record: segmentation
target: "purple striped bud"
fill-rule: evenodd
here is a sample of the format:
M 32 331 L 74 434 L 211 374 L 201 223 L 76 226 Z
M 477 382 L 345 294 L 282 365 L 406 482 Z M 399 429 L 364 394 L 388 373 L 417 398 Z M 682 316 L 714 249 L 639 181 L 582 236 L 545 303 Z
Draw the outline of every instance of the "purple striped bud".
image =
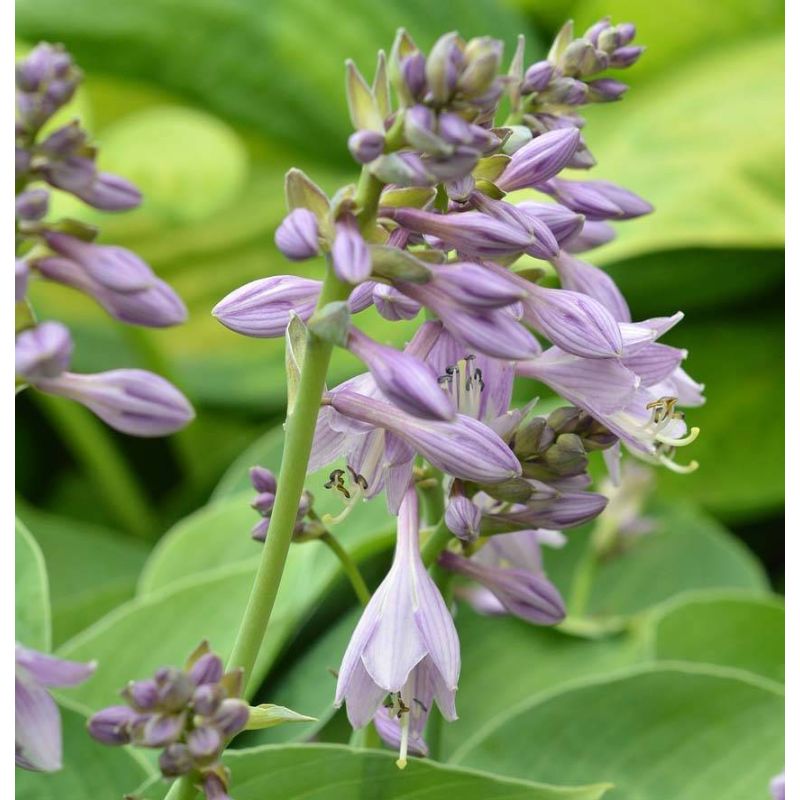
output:
M 29 221 L 36 221 L 41 219 L 47 214 L 49 202 L 49 193 L 44 189 L 30 189 L 23 192 L 16 197 L 15 204 L 15 212 L 18 219 Z
M 267 537 L 270 520 L 269 516 L 259 520 L 251 529 L 251 538 L 256 541 L 265 542 Z
M 331 406 L 344 415 L 390 431 L 407 442 L 435 466 L 453 476 L 483 484 L 500 483 L 520 474 L 521 468 L 517 459 L 502 439 L 488 427 L 474 419 L 460 414 L 452 421 L 422 420 L 405 413 L 388 403 L 349 391 L 340 391 L 330 396 Z
M 530 283 L 529 298 L 525 303 L 525 319 L 552 342 L 565 351 L 588 358 L 604 358 L 620 356 L 623 350 L 622 334 L 614 317 L 599 303 L 586 295 L 562 289 L 549 289 Z
M 71 58 L 61 45 L 57 45 L 41 42 L 23 59 L 16 64 L 15 75 L 17 88 L 25 92 L 35 92 L 40 90 L 46 82 L 59 78 L 67 77 L 75 68 Z
M 426 71 L 426 59 L 423 53 L 419 51 L 415 51 L 402 60 L 400 68 L 401 75 L 411 97 L 420 99 L 427 88 Z
M 560 105 L 582 105 L 586 100 L 588 92 L 588 87 L 584 82 L 568 77 L 561 77 L 553 80 L 544 96 L 549 103 Z
M 583 38 L 589 41 L 594 45 L 597 46 L 599 39 L 601 33 L 612 28 L 609 18 L 603 18 L 585 31 Z
M 203 790 L 206 800 L 232 800 L 227 792 L 227 787 L 225 782 L 216 772 L 207 772 L 203 777 Z
M 196 714 L 203 716 L 209 716 L 215 713 L 225 696 L 225 690 L 218 684 L 206 684 L 199 685 L 194 692 L 192 698 L 192 706 Z
M 381 214 L 394 220 L 407 229 L 423 234 L 437 237 L 449 247 L 472 257 L 483 258 L 503 257 L 523 252 L 530 244 L 532 238 L 528 232 L 521 228 L 496 219 L 489 215 L 474 211 L 442 215 L 411 208 L 389 208 L 381 210 Z
M 194 411 L 186 398 L 166 380 L 152 373 L 136 369 L 121 369 L 89 375 L 82 375 L 66 372 L 56 377 L 37 380 L 36 386 L 43 391 L 67 397 L 85 405 L 111 427 L 131 435 L 149 437 L 170 435 L 186 425 L 194 418 Z
M 194 689 L 194 685 L 184 671 L 173 667 L 163 667 L 156 671 L 154 678 L 158 689 L 159 699 L 159 704 L 165 711 L 178 711 L 183 709 L 189 701 Z
M 309 210 L 305 208 L 296 208 L 285 217 L 276 231 L 275 236 L 275 243 L 279 250 L 290 260 L 299 261 L 314 257 L 319 253 L 318 234 L 318 224 L 316 216 Z
M 571 181 L 555 178 L 538 187 L 553 196 L 561 203 L 592 220 L 619 219 L 631 219 L 651 212 L 654 208 L 639 196 L 615 184 L 604 181 Z
M 257 492 L 265 492 L 275 494 L 277 490 L 277 479 L 272 471 L 262 466 L 257 465 L 250 468 L 249 475 L 251 484 Z
M 224 672 L 224 667 L 221 658 L 213 653 L 209 652 L 202 655 L 192 666 L 189 672 L 189 676 L 196 686 L 206 684 L 217 684 L 221 679 Z
M 451 420 L 456 415 L 452 403 L 439 386 L 436 374 L 428 364 L 409 354 L 377 343 L 356 328 L 351 328 L 347 342 L 347 348 L 365 363 L 382 393 L 399 408 L 412 415 L 426 419 Z
M 122 177 L 108 173 L 96 173 L 88 184 L 70 191 L 86 203 L 94 208 L 105 211 L 126 211 L 139 207 L 142 201 L 142 195 L 134 185 Z
M 614 79 L 604 78 L 588 82 L 589 91 L 588 95 L 588 99 L 595 102 L 607 102 L 619 100 L 629 87 L 625 84 Z
M 331 253 L 333 269 L 340 279 L 351 284 L 358 284 L 370 277 L 372 267 L 370 251 L 360 232 L 354 216 L 347 215 L 336 221 L 335 227 L 336 231 Z
M 631 66 L 636 63 L 646 48 L 639 46 L 624 46 L 616 49 L 610 54 L 610 66 L 620 68 L 626 68 Z
M 401 152 L 382 155 L 370 165 L 370 171 L 385 184 L 395 184 L 402 187 L 417 186 L 431 186 L 437 182 L 436 176 L 431 173 L 419 154 L 412 152 Z
M 557 271 L 563 288 L 575 292 L 584 294 L 596 300 L 609 311 L 617 322 L 627 323 L 631 321 L 631 315 L 626 300 L 612 278 L 600 269 L 588 263 L 568 255 L 562 254 L 552 262 Z
M 142 719 L 141 715 L 128 706 L 111 706 L 100 711 L 91 716 L 88 722 L 88 732 L 95 740 L 108 745 L 121 745 L 128 744 L 131 740 L 132 727 Z
M 435 177 L 437 181 L 447 182 L 462 179 L 468 176 L 477 164 L 481 153 L 473 147 L 461 146 L 456 146 L 452 154 L 445 156 L 423 156 L 422 161 L 426 170 Z
M 385 138 L 382 134 L 376 131 L 368 130 L 360 130 L 352 133 L 348 140 L 348 148 L 351 154 L 356 161 L 361 164 L 366 164 L 372 162 L 383 153 Z
M 86 192 L 95 180 L 97 173 L 94 161 L 90 158 L 82 156 L 74 155 L 48 162 L 40 167 L 40 171 L 42 176 L 50 185 L 70 193 Z
M 230 698 L 222 701 L 219 708 L 210 721 L 222 734 L 224 737 L 229 738 L 244 729 L 247 724 L 250 713 L 248 704 L 242 700 Z
M 177 777 L 189 773 L 194 767 L 194 760 L 186 744 L 180 743 L 174 743 L 167 746 L 160 754 L 158 764 L 162 775 L 167 778 Z
M 462 557 L 445 550 L 439 557 L 439 563 L 446 569 L 476 580 L 490 590 L 510 613 L 524 620 L 535 624 L 552 625 L 560 623 L 566 617 L 566 610 L 559 592 L 545 577 L 520 569 L 507 569 L 488 566 Z
M 524 298 L 527 294 L 524 290 L 507 279 L 501 271 L 493 272 L 480 265 L 467 262 L 445 264 L 435 267 L 433 283 L 457 304 L 477 309 L 506 307 Z
M 620 45 L 626 45 L 636 36 L 636 26 L 632 23 L 622 23 L 615 27 L 618 34 Z
M 177 741 L 183 732 L 186 722 L 186 716 L 184 712 L 179 714 L 163 714 L 150 716 L 143 725 L 138 726 L 134 734 L 135 743 L 147 747 L 158 748 L 163 747 Z
M 587 220 L 577 234 L 564 241 L 563 248 L 567 253 L 580 253 L 593 249 L 611 241 L 616 237 L 616 233 L 613 227 L 606 222 L 598 221 L 591 221 Z
M 419 313 L 420 304 L 405 295 L 393 287 L 382 284 L 375 284 L 372 290 L 373 301 L 377 310 L 382 317 L 391 321 L 407 320 L 412 319 Z
M 69 366 L 73 348 L 73 344 L 68 330 L 63 324 L 56 322 L 44 322 L 33 328 L 24 330 L 17 336 L 15 344 L 15 371 L 18 376 L 34 383 L 41 379 L 52 379 L 64 372 Z
M 502 174 L 495 182 L 502 191 L 507 192 L 530 187 L 554 177 L 566 166 L 580 145 L 580 132 L 572 127 L 547 132 L 537 137 L 514 153 Z
M 546 60 L 535 63 L 526 70 L 521 88 L 521 94 L 527 94 L 544 91 L 548 86 L 554 74 L 554 67 L 549 61 Z
M 551 232 L 559 245 L 563 244 L 580 232 L 585 225 L 584 217 L 556 203 L 540 203 L 528 201 L 524 201 L 515 206 L 528 215 L 536 218 L 544 223 Z
M 274 505 L 275 497 L 274 493 L 266 492 L 259 493 L 251 504 L 251 508 L 259 512 L 263 516 L 268 516 L 271 512 Z
M 27 262 L 22 259 L 15 259 L 15 301 L 18 302 L 24 299 L 27 291 L 30 273 L 30 269 Z
M 223 747 L 223 740 L 219 731 L 215 728 L 208 725 L 201 725 L 192 730 L 187 736 L 187 743 L 189 751 L 192 757 L 201 761 L 206 761 L 211 760 L 219 755 Z
M 486 129 L 474 124 L 469 123 L 461 116 L 452 112 L 444 112 L 439 115 L 438 132 L 441 138 L 452 144 L 470 146 L 481 152 L 485 152 L 498 148 L 501 141 L 497 135 Z
M 447 527 L 453 534 L 463 541 L 468 542 L 473 542 L 480 536 L 481 509 L 467 497 L 457 495 L 450 498 L 445 511 L 444 520 Z
M 321 286 L 319 281 L 293 276 L 272 276 L 248 283 L 231 292 L 212 309 L 212 315 L 228 328 L 240 334 L 261 338 L 283 337 L 293 312 L 304 322 L 310 318 L 316 306 Z
M 136 710 L 143 711 L 149 711 L 154 709 L 157 705 L 159 701 L 159 691 L 155 681 L 148 679 L 149 680 L 134 681 L 130 682 L 127 687 L 123 690 L 122 695 Z

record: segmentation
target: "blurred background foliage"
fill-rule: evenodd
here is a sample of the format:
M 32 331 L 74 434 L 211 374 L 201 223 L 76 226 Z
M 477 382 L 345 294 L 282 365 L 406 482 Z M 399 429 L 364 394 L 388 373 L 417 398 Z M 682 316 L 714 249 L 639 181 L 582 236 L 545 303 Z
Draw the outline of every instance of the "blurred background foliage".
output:
M 218 325 L 208 312 L 223 295 L 247 280 L 288 270 L 271 238 L 284 210 L 281 178 L 289 165 L 299 165 L 330 190 L 356 175 L 345 146 L 348 124 L 342 88 L 345 56 L 369 72 L 377 47 L 389 47 L 396 26 L 405 25 L 424 48 L 446 29 L 502 37 L 509 48 L 520 30 L 528 37 L 528 60 L 535 59 L 562 20 L 573 16 L 579 31 L 604 14 L 635 22 L 648 52 L 625 77 L 632 86 L 621 106 L 589 108 L 587 137 L 600 163 L 592 174 L 626 184 L 656 204 L 654 215 L 620 226 L 619 240 L 596 252 L 595 260 L 608 269 L 628 296 L 636 319 L 683 309 L 688 317 L 669 339 L 691 350 L 688 369 L 707 385 L 708 404 L 691 416 L 703 431 L 695 450 L 703 468 L 691 478 L 661 475 L 664 491 L 689 495 L 739 531 L 778 570 L 782 489 L 783 85 L 782 5 L 776 0 L 703 4 L 682 0 L 656 4 L 641 0 L 386 2 L 361 0 L 268 2 L 261 0 L 141 0 L 111 4 L 89 0 L 19 0 L 18 29 L 21 50 L 42 38 L 66 43 L 88 76 L 74 109 L 99 140 L 103 167 L 132 179 L 145 193 L 142 209 L 116 217 L 96 215 L 64 197 L 54 210 L 100 222 L 104 240 L 133 248 L 179 291 L 190 306 L 190 322 L 172 331 L 132 331 L 106 318 L 87 298 L 59 287 L 38 284 L 32 296 L 43 317 L 64 318 L 77 333 L 76 369 L 90 371 L 124 364 L 161 367 L 185 390 L 199 410 L 198 420 L 174 443 L 114 439 L 139 473 L 158 514 L 152 536 L 203 501 L 218 475 L 255 433 L 279 422 L 284 400 L 282 341 L 243 340 Z M 18 440 L 20 492 L 41 509 L 113 527 L 117 517 L 98 499 L 34 400 L 21 399 Z M 365 325 L 376 337 L 400 343 L 409 330 L 367 311 Z M 352 373 L 357 364 L 341 353 L 334 365 L 335 381 Z M 317 275 L 321 264 L 305 263 L 302 272 Z
M 290 0 L 280 3 L 257 0 L 17 0 L 19 52 L 43 39 L 65 43 L 87 75 L 74 109 L 101 145 L 101 166 L 137 182 L 146 197 L 142 209 L 119 216 L 97 215 L 63 198 L 55 210 L 101 224 L 103 240 L 133 248 L 181 293 L 191 310 L 187 325 L 163 331 L 129 329 L 109 319 L 83 295 L 39 283 L 31 291 L 39 315 L 66 320 L 76 336 L 75 369 L 88 371 L 135 365 L 162 371 L 183 388 L 198 410 L 197 421 L 172 440 L 137 440 L 108 432 L 107 462 L 86 463 L 63 435 L 63 405 L 26 393 L 17 400 L 17 480 L 20 515 L 34 534 L 48 567 L 54 644 L 69 658 L 101 657 L 97 677 L 74 694 L 85 707 L 105 705 L 124 681 L 178 658 L 204 634 L 224 653 L 233 635 L 258 553 L 246 532 L 256 518 L 248 506 L 246 468 L 256 462 L 277 466 L 284 404 L 283 342 L 241 339 L 212 320 L 210 310 L 222 296 L 248 280 L 298 269 L 281 258 L 271 238 L 284 212 L 283 174 L 298 165 L 329 191 L 357 176 L 345 145 L 349 131 L 343 89 L 343 61 L 350 56 L 369 74 L 378 48 L 389 48 L 396 27 L 405 26 L 424 49 L 446 30 L 503 38 L 509 53 L 519 31 L 526 34 L 530 64 L 566 18 L 573 17 L 579 32 L 604 15 L 635 23 L 647 53 L 624 77 L 632 87 L 620 106 L 589 108 L 586 137 L 600 164 L 591 174 L 627 185 L 654 203 L 654 215 L 619 226 L 619 240 L 591 254 L 622 286 L 637 319 L 682 310 L 688 315 L 668 341 L 689 349 L 688 371 L 707 385 L 707 406 L 689 412 L 703 433 L 691 449 L 702 467 L 689 477 L 659 471 L 655 514 L 665 532 L 600 573 L 588 608 L 595 614 L 626 615 L 658 612 L 645 649 L 651 656 L 736 666 L 778 681 L 779 654 L 753 665 L 753 652 L 770 653 L 776 606 L 773 600 L 743 601 L 737 592 L 783 587 L 783 9 L 778 0 L 668 0 Z M 482 766 L 486 757 L 469 737 L 498 710 L 587 671 L 632 667 L 619 708 L 656 696 L 663 673 L 642 672 L 641 627 L 612 642 L 577 639 L 507 621 L 485 620 L 464 609 L 458 620 L 464 648 L 463 728 L 451 727 L 438 747 L 455 761 Z M 335 663 L 352 626 L 352 614 L 330 623 L 353 602 L 327 553 L 311 545 L 293 550 L 284 590 L 257 677 L 271 675 L 267 698 L 319 716 L 322 740 L 342 739 L 341 716 L 331 719 L 330 685 L 299 680 L 308 670 Z M 354 515 L 346 537 L 373 579 L 381 574 L 391 537 L 380 501 Z M 575 531 L 568 547 L 547 560 L 548 569 L 566 594 L 587 537 Z M 578 782 L 602 776 L 606 755 L 588 759 L 581 757 L 535 766 L 553 780 L 580 761 L 568 779 Z M 488 643 L 493 652 L 529 652 L 540 668 L 509 682 L 502 676 L 518 662 L 478 663 Z M 672 676 L 668 682 L 680 707 L 700 708 L 707 691 L 698 677 Z M 386 322 L 369 310 L 362 323 L 374 337 L 400 344 L 414 325 Z M 127 466 L 140 485 L 136 504 L 107 489 Z M 355 372 L 358 364 L 337 352 L 331 384 Z M 761 795 L 752 787 L 778 769 L 766 755 L 756 784 L 742 783 L 742 799 Z M 567 693 L 554 712 L 573 720 L 572 705 L 595 701 Z M 634 727 L 608 746 L 622 749 L 642 737 Z M 490 736 L 515 740 L 514 718 Z M 699 621 L 686 641 L 676 634 L 685 618 Z M 630 773 L 620 783 L 638 788 L 646 776 Z M 320 263 L 299 264 L 302 274 L 319 275 Z M 269 742 L 298 736 L 280 727 Z M 720 643 L 714 659 L 694 652 Z M 719 694 L 721 706 L 742 698 Z M 520 386 L 520 401 L 537 387 Z M 675 743 L 691 737 L 677 730 Z

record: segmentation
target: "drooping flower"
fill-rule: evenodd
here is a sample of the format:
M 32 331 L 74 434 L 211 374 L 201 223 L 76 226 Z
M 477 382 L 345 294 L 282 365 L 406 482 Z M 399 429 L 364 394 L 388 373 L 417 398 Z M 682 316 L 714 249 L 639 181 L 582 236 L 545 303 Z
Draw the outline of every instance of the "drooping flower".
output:
M 408 487 L 399 511 L 395 557 L 389 572 L 370 600 L 351 638 L 339 670 L 335 703 L 339 705 L 346 701 L 348 718 L 354 727 L 360 728 L 374 718 L 387 695 L 391 696 L 393 709 L 401 725 L 399 765 L 404 766 L 410 736 L 411 710 L 425 699 L 417 696 L 419 686 L 425 686 L 424 695 L 430 693 L 447 720 L 456 719 L 455 697 L 460 669 L 458 637 L 450 614 L 436 585 L 428 574 L 420 555 L 418 503 L 414 487 Z
M 82 663 L 63 660 L 16 644 L 15 698 L 15 759 L 17 766 L 30 770 L 50 772 L 60 770 L 62 763 L 62 746 L 61 723 L 58 707 L 48 692 L 49 688 L 76 686 L 86 681 L 96 669 L 95 663 Z

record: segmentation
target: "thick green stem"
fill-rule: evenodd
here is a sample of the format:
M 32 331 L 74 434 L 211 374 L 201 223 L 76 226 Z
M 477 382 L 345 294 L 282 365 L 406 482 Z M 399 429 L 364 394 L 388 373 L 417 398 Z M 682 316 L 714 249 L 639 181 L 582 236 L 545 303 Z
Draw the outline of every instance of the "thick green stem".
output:
M 157 532 L 157 524 L 147 500 L 136 478 L 114 444 L 105 426 L 83 407 L 72 401 L 35 392 L 34 396 L 48 419 L 89 477 L 97 495 L 123 531 L 144 538 L 153 537 Z
M 320 536 L 320 540 L 325 543 L 338 559 L 359 601 L 366 607 L 371 597 L 371 594 L 366 584 L 356 563 L 334 535 L 327 531 Z
M 295 405 L 286 422 L 286 436 L 275 501 L 271 516 L 269 535 L 266 540 L 249 599 L 229 661 L 229 668 L 242 668 L 249 679 L 266 631 L 277 594 L 289 548 L 305 478 L 317 418 L 333 345 L 309 332 Z M 350 288 L 338 280 L 329 267 L 320 295 L 318 309 L 329 303 L 346 298 Z

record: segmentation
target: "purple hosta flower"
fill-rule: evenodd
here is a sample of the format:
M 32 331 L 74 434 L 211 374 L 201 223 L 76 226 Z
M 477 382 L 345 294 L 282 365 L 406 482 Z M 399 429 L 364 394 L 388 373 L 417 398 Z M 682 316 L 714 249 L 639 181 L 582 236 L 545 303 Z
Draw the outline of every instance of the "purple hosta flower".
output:
M 558 178 L 554 178 L 541 184 L 537 188 L 552 195 L 558 202 L 577 212 L 585 215 L 589 220 L 630 219 L 653 212 L 653 206 L 634 193 L 610 182 L 604 181 L 569 181 Z
M 251 538 L 257 541 L 264 542 L 267 537 L 273 508 L 277 491 L 277 482 L 273 472 L 261 466 L 255 466 L 250 469 L 250 481 L 257 493 L 250 506 L 261 515 L 261 519 L 251 528 Z M 313 497 L 308 491 L 303 491 L 297 510 L 293 533 L 295 541 L 306 541 L 319 535 L 317 531 L 318 525 L 313 531 L 309 528 L 313 523 L 306 524 L 305 519 L 313 505 Z
M 249 473 L 252 486 L 258 493 L 268 492 L 274 495 L 277 490 L 277 479 L 272 471 L 262 466 L 256 465 L 250 469 Z
M 453 419 L 455 413 L 452 405 L 438 386 L 436 374 L 430 366 L 408 353 L 377 343 L 353 326 L 347 336 L 347 348 L 363 361 L 369 369 L 377 386 L 385 397 L 399 408 L 412 415 L 428 419 L 447 420 Z
M 130 210 L 138 207 L 142 201 L 142 196 L 138 189 L 130 182 L 123 178 L 113 174 L 100 172 L 94 174 L 92 180 L 85 185 L 72 191 L 75 195 L 92 207 L 100 210 L 113 212 Z
M 148 437 L 166 436 L 184 427 L 194 418 L 194 412 L 191 405 L 181 392 L 163 378 L 147 371 L 135 369 L 120 369 L 88 375 L 64 372 L 54 377 L 39 377 L 30 382 L 42 391 L 67 397 L 83 404 L 110 426 L 129 435 Z
M 23 192 L 16 197 L 15 206 L 15 213 L 17 218 L 26 221 L 37 221 L 43 218 L 47 213 L 49 202 L 49 193 L 43 189 L 30 189 Z
M 370 251 L 360 232 L 355 218 L 351 215 L 346 215 L 335 222 L 335 235 L 331 251 L 333 268 L 337 276 L 342 280 L 352 284 L 357 284 L 369 278 L 372 268 Z
M 348 140 L 348 148 L 352 156 L 358 163 L 367 164 L 378 158 L 383 152 L 385 140 L 384 136 L 378 132 L 369 130 L 360 130 L 353 133 Z
M 296 208 L 287 215 L 276 230 L 275 237 L 276 246 L 288 259 L 298 261 L 314 257 L 319 254 L 318 227 L 317 217 L 309 210 L 305 208 Z
M 62 751 L 61 722 L 57 705 L 48 692 L 49 688 L 75 686 L 84 682 L 91 676 L 97 666 L 93 663 L 82 663 L 67 661 L 29 649 L 17 643 L 15 655 L 16 666 L 15 675 L 15 761 L 17 766 L 30 770 L 50 772 L 61 769 Z
M 769 788 L 773 798 L 773 800 L 785 800 L 785 773 L 783 772 L 773 778 L 770 782 Z
M 69 368 L 73 345 L 68 329 L 59 322 L 44 322 L 33 328 L 25 330 L 18 334 L 15 344 L 15 371 L 17 376 L 31 382 L 35 382 L 40 379 L 54 378 Z
M 445 550 L 439 557 L 439 562 L 444 568 L 477 581 L 491 591 L 508 612 L 528 622 L 543 625 L 554 625 L 560 623 L 566 615 L 566 610 L 560 594 L 554 585 L 542 575 L 515 567 L 497 567 L 488 565 L 474 558 L 469 559 Z
M 30 274 L 30 269 L 28 263 L 22 259 L 15 259 L 15 301 L 18 302 L 24 299 L 27 291 Z
M 57 110 L 71 99 L 81 79 L 81 74 L 61 45 L 39 43 L 28 56 L 16 65 L 17 106 L 18 118 L 24 130 L 32 132 L 38 130 Z
M 223 789 L 227 786 L 227 776 L 219 760 L 226 742 L 247 726 L 250 712 L 248 704 L 239 698 L 242 685 L 242 670 L 225 673 L 222 660 L 203 642 L 189 658 L 183 669 L 164 667 L 157 670 L 151 678 L 131 682 L 121 693 L 127 704 L 108 707 L 89 718 L 88 729 L 91 736 L 104 744 L 117 746 L 127 744 L 162 750 L 159 763 L 163 776 L 170 778 L 196 771 L 202 780 L 212 773 L 221 777 Z
M 150 267 L 133 253 L 121 247 L 90 244 L 64 234 L 52 233 L 46 235 L 47 243 L 60 255 L 36 260 L 35 265 L 42 277 L 74 287 L 92 296 L 114 317 L 124 322 L 152 327 L 166 327 L 184 322 L 187 313 L 185 305 L 171 287 L 155 276 Z
M 608 78 L 597 79 L 586 84 L 589 88 L 588 98 L 592 101 L 597 102 L 609 102 L 619 100 L 628 89 L 628 85 L 614 79 Z
M 525 251 L 532 242 L 532 235 L 523 228 L 497 219 L 489 215 L 475 211 L 445 214 L 439 214 L 412 208 L 386 208 L 381 210 L 382 215 L 392 219 L 400 225 L 414 232 L 438 238 L 450 249 L 454 249 L 467 256 L 481 259 L 517 255 Z
M 526 70 L 521 87 L 521 94 L 530 94 L 534 92 L 540 92 L 546 89 L 554 75 L 554 66 L 547 60 L 535 63 Z
M 478 310 L 509 307 L 526 297 L 524 289 L 507 279 L 503 271 L 491 272 L 481 265 L 467 262 L 456 262 L 435 266 L 432 284 L 459 305 Z M 425 291 L 430 288 L 430 284 L 424 287 Z
M 569 253 L 578 253 L 587 251 L 598 247 L 611 241 L 616 237 L 616 233 L 613 227 L 606 222 L 598 221 L 591 221 L 587 220 L 583 225 L 582 229 L 574 235 L 564 241 L 563 246 L 564 250 Z
M 460 669 L 460 659 L 457 633 L 446 604 L 422 562 L 419 544 L 418 502 L 414 488 L 408 487 L 399 511 L 395 557 L 390 570 L 368 604 L 350 640 L 339 671 L 335 701 L 338 706 L 346 701 L 348 718 L 355 729 L 362 727 L 376 715 L 387 694 L 392 697 L 392 708 L 400 723 L 400 767 L 405 766 L 412 719 L 416 718 L 414 733 L 416 738 L 421 730 L 418 720 L 434 698 L 445 719 L 455 720 L 455 695 Z M 420 709 L 412 716 L 412 708 L 421 703 Z
M 462 495 L 453 495 L 448 501 L 445 511 L 444 520 L 448 530 L 461 540 L 468 543 L 475 541 L 480 536 L 481 509 L 470 499 Z
M 375 284 L 372 288 L 372 299 L 376 309 L 381 316 L 391 321 L 410 320 L 417 316 L 421 307 L 419 303 L 405 295 L 395 288 L 384 284 Z
M 511 160 L 495 183 L 504 192 L 533 187 L 556 176 L 569 162 L 580 145 L 580 132 L 573 127 L 543 133 L 518 150 L 511 156 Z
M 586 223 L 584 217 L 565 207 L 555 203 L 539 203 L 531 201 L 523 201 L 514 206 L 527 216 L 536 218 L 546 226 L 559 245 L 565 245 L 574 239 L 585 227 Z
M 608 310 L 616 321 L 626 323 L 631 322 L 631 314 L 627 303 L 623 295 L 612 278 L 599 268 L 564 253 L 563 253 L 551 261 L 558 274 L 562 287 L 570 291 L 587 295 L 597 301 Z M 589 225 L 602 223 L 586 223 Z

